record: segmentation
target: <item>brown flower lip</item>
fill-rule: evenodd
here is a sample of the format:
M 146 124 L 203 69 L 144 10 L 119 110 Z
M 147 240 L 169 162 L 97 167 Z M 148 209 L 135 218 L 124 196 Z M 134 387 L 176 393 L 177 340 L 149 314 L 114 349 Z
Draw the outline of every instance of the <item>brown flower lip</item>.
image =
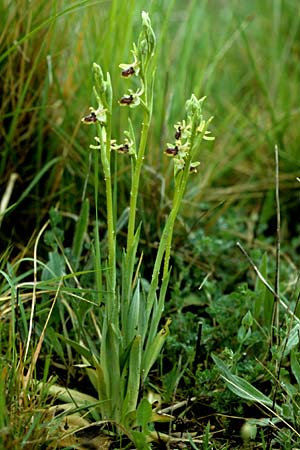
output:
M 178 153 L 178 146 L 174 146 L 176 147 L 169 147 L 165 149 L 165 154 L 169 156 L 176 156 Z
M 135 71 L 133 67 L 129 67 L 128 69 L 124 69 L 121 73 L 122 76 L 126 78 L 127 77 L 129 77 L 135 73 Z
M 95 123 L 97 122 L 97 118 L 95 113 L 93 112 L 90 113 L 90 114 L 84 117 L 83 117 L 82 121 L 85 123 Z
M 129 96 L 125 96 L 120 99 L 119 103 L 125 105 L 129 105 L 133 103 L 134 101 L 133 95 L 131 93 Z
M 181 135 L 181 128 L 179 125 L 178 127 L 175 134 L 175 138 L 176 140 L 180 139 Z
M 124 145 L 118 148 L 117 151 L 121 153 L 127 153 L 129 152 L 129 148 L 128 144 L 124 144 Z

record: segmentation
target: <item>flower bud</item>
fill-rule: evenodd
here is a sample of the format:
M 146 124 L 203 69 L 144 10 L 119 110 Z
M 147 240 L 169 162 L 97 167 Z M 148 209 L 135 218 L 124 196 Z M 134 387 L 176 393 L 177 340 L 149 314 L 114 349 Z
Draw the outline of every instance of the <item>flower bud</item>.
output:
M 146 39 L 148 46 L 149 58 L 153 54 L 155 49 L 156 43 L 156 37 L 151 25 L 151 21 L 149 15 L 144 10 L 142 13 L 142 23 Z
M 112 89 L 110 77 L 109 73 L 107 73 L 107 80 L 104 79 L 104 77 L 103 72 L 99 64 L 94 63 L 93 65 L 93 69 L 95 80 L 95 88 L 96 94 L 98 98 L 104 107 L 107 108 L 108 112 L 110 112 L 112 108 Z

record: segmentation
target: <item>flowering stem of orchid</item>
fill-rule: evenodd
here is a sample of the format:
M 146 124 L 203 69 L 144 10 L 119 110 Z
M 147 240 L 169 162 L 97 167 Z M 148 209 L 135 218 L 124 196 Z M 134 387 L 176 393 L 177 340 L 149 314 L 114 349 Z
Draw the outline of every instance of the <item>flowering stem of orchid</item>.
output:
M 206 137 L 207 130 L 212 118 L 207 121 L 203 120 L 201 114 L 201 106 L 203 99 L 198 100 L 192 95 L 191 99 L 187 102 L 188 120 L 188 124 L 181 125 L 184 142 L 178 141 L 174 150 L 176 149 L 176 156 L 174 156 L 174 165 L 175 189 L 172 207 L 161 237 L 153 270 L 150 289 L 148 294 L 147 307 L 147 317 L 150 316 L 159 280 L 159 273 L 164 258 L 162 286 L 169 276 L 169 265 L 171 250 L 171 246 L 175 221 L 177 217 L 190 173 L 190 169 L 197 166 L 199 163 L 192 163 L 200 143 L 202 139 L 214 139 Z
M 153 271 L 151 287 L 155 292 L 157 285 L 159 272 L 160 270 L 163 258 L 164 258 L 163 280 L 165 280 L 168 275 L 169 269 L 169 263 L 171 250 L 171 246 L 174 226 L 185 190 L 187 179 L 189 174 L 184 171 L 177 176 L 181 178 L 176 185 L 176 189 L 174 195 L 172 208 L 164 228 L 160 241 Z M 151 298 L 152 293 L 149 297 Z
M 94 184 L 95 206 L 95 262 L 96 278 L 96 282 L 98 294 L 98 303 L 101 304 L 102 302 L 102 278 L 101 257 L 100 246 L 99 231 L 98 208 L 98 201 L 99 179 L 99 153 L 98 149 L 95 150 L 94 165 Z
M 100 149 L 101 162 L 103 167 L 106 195 L 107 221 L 108 260 L 107 281 L 107 288 L 110 294 L 110 299 L 108 308 L 110 320 L 112 319 L 111 313 L 116 310 L 115 305 L 116 281 L 116 259 L 115 255 L 116 251 L 115 226 L 111 176 L 111 134 L 112 104 L 113 92 L 109 73 L 107 73 L 107 78 L 105 79 L 101 68 L 98 64 L 94 63 L 93 68 L 95 80 L 94 93 L 98 102 L 98 109 L 90 108 L 91 114 L 83 119 L 87 123 L 96 123 L 97 127 L 97 141 L 99 145 L 91 148 Z
M 123 73 L 132 74 L 136 74 L 140 80 L 141 88 L 135 93 L 130 92 L 129 98 L 138 98 L 138 103 L 144 108 L 142 128 L 139 147 L 132 166 L 132 177 L 130 197 L 130 202 L 127 241 L 127 255 L 133 246 L 135 233 L 137 199 L 138 195 L 141 171 L 144 159 L 145 150 L 148 137 L 148 133 L 152 115 L 153 97 L 153 90 L 155 74 L 155 69 L 151 70 L 152 66 L 151 61 L 154 55 L 156 40 L 154 32 L 151 26 L 151 22 L 147 13 L 142 12 L 142 21 L 143 27 L 138 40 L 138 45 L 133 47 L 134 61 L 131 65 L 119 65 L 123 69 Z
M 186 159 L 185 164 L 184 170 L 180 172 L 175 175 L 175 190 L 172 209 L 169 217 L 170 221 L 167 225 L 164 231 L 166 234 L 166 241 L 163 276 L 163 280 L 168 275 L 169 269 L 169 264 L 174 225 L 186 188 L 186 187 L 190 173 L 190 165 L 196 151 L 201 141 L 205 135 L 207 131 L 208 126 L 211 122 L 212 118 L 205 122 L 203 128 L 197 137 L 197 119 L 195 116 L 192 121 L 192 127 L 189 145 L 190 151 Z
M 163 279 L 168 275 L 169 269 L 169 265 L 174 226 L 186 187 L 189 175 L 190 169 L 191 153 L 187 158 L 185 165 L 184 170 L 180 172 L 175 175 L 175 189 L 172 208 L 170 215 L 170 222 L 165 230 L 166 236 L 166 242 L 163 275 Z M 194 134 L 191 135 L 190 142 L 190 148 L 193 149 L 194 139 Z
M 172 209 L 169 218 L 169 223 L 166 224 L 167 226 L 164 231 L 166 240 L 165 243 L 165 255 L 164 260 L 163 281 L 168 274 L 169 270 L 169 265 L 171 250 L 171 246 L 173 235 L 173 231 L 175 222 L 181 203 L 184 193 L 186 187 L 187 177 L 185 177 L 186 179 L 181 179 L 181 181 L 175 191 L 174 196 Z M 185 178 L 184 177 L 184 174 L 180 174 L 181 178 Z
M 97 128 L 100 145 L 101 159 L 103 167 L 106 191 L 107 219 L 108 252 L 108 269 L 110 274 L 109 281 L 109 288 L 114 297 L 115 293 L 116 282 L 115 247 L 116 243 L 115 236 L 114 215 L 113 208 L 113 202 L 111 178 L 110 156 L 111 148 L 110 150 L 111 132 L 111 115 L 107 113 L 107 121 L 105 129 L 106 131 L 106 143 L 103 142 L 102 131 L 101 125 L 98 122 Z
M 148 14 L 142 12 L 142 28 L 137 45 L 133 45 L 134 60 L 132 64 L 121 64 L 123 77 L 136 76 L 141 84 L 136 93 L 130 89 L 128 94 L 121 98 L 119 104 L 131 107 L 141 106 L 143 118 L 138 149 L 131 120 L 129 118 L 129 129 L 124 131 L 125 139 L 120 146 L 111 138 L 112 104 L 112 88 L 109 73 L 105 80 L 101 67 L 94 63 L 94 72 L 96 84 L 94 90 L 98 103 L 97 109 L 90 108 L 90 114 L 82 119 L 85 124 L 97 124 L 97 145 L 89 146 L 97 151 L 95 158 L 95 187 L 96 221 L 95 231 L 97 290 L 101 291 L 98 298 L 104 300 L 104 305 L 99 310 L 97 329 L 101 335 L 100 353 L 92 350 L 84 355 L 84 363 L 88 362 L 96 369 L 89 373 L 92 382 L 98 391 L 102 419 L 112 419 L 126 428 L 131 421 L 136 410 L 141 388 L 151 368 L 157 359 L 168 334 L 169 319 L 159 331 L 170 274 L 170 259 L 172 238 L 175 223 L 186 188 L 189 175 L 200 163 L 193 160 L 201 139 L 210 139 L 206 134 L 208 123 L 202 118 L 201 107 L 203 99 L 198 100 L 193 94 L 186 104 L 187 118 L 176 125 L 175 144 L 167 144 L 168 154 L 173 156 L 175 187 L 172 208 L 166 222 L 160 241 L 153 269 L 150 287 L 145 297 L 139 278 L 141 257 L 136 267 L 140 228 L 136 229 L 136 207 L 142 169 L 152 114 L 154 75 L 151 63 L 155 48 L 155 37 Z M 113 198 L 111 172 L 111 150 L 130 155 L 131 161 L 131 186 L 127 241 L 127 251 L 123 253 L 118 280 L 118 295 L 117 295 L 115 210 L 117 200 Z M 103 168 L 106 196 L 108 256 L 106 271 L 101 272 L 101 260 L 98 215 L 98 193 L 99 161 L 100 157 Z M 102 295 L 102 272 L 105 276 L 106 284 L 106 293 Z
M 128 253 L 133 243 L 135 230 L 136 210 L 137 200 L 139 188 L 139 184 L 141 171 L 143 163 L 148 134 L 151 117 L 151 113 L 147 110 L 144 114 L 144 121 L 142 127 L 141 137 L 136 163 L 133 170 L 132 179 L 132 183 L 130 195 L 130 209 L 128 226 L 127 245 L 127 253 Z

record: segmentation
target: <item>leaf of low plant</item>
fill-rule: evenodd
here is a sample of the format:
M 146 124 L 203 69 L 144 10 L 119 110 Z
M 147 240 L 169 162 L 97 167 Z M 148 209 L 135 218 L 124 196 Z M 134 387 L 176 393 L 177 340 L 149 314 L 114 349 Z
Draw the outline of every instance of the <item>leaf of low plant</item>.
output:
M 127 329 L 123 331 L 126 338 L 125 341 L 125 345 L 126 345 L 131 342 L 135 334 L 139 333 L 139 326 L 138 321 L 139 323 L 140 305 L 140 283 L 138 279 L 137 285 L 130 303 L 128 312 Z
M 134 443 L 134 444 L 138 450 L 151 450 L 151 446 L 150 443 L 147 442 L 147 438 L 145 434 L 145 433 L 135 430 L 134 429 L 131 433 L 132 439 Z
M 258 278 L 257 279 L 255 289 L 257 296 L 254 306 L 254 315 L 257 320 L 259 320 L 260 313 L 263 312 L 263 323 L 267 326 L 271 324 L 272 319 L 273 305 L 274 299 L 271 293 L 265 284 Z M 267 275 L 268 263 L 267 254 L 264 254 L 260 263 L 259 270 L 263 277 L 267 280 Z
M 76 224 L 75 231 L 74 239 L 73 240 L 72 251 L 75 262 L 74 263 L 74 270 L 77 270 L 79 263 L 80 258 L 82 251 L 84 241 L 84 237 L 87 230 L 89 218 L 89 200 L 85 199 L 82 205 L 82 208 L 80 214 L 79 219 Z
M 273 401 L 253 386 L 248 382 L 240 377 L 232 374 L 221 359 L 215 355 L 212 355 L 213 360 L 219 369 L 222 376 L 225 380 L 229 389 L 238 396 L 247 400 L 250 400 L 271 407 L 273 406 Z
M 156 411 L 152 411 L 152 412 L 151 422 L 158 422 L 163 423 L 170 422 L 175 419 L 175 417 L 169 414 L 154 412 Z
M 128 253 L 123 252 L 122 261 L 122 286 L 121 301 L 120 305 L 121 309 L 121 316 L 122 328 L 125 334 L 124 338 L 125 340 L 125 346 L 129 345 L 134 335 L 135 334 L 131 334 L 131 339 L 127 335 L 132 328 L 132 325 L 129 321 L 129 310 L 131 306 L 133 297 L 132 294 L 133 278 L 134 270 L 134 266 L 136 259 L 136 254 L 139 241 L 140 232 L 141 226 L 139 226 L 134 236 L 133 244 Z
M 105 380 L 103 369 L 99 363 L 95 362 L 96 375 L 96 379 L 98 395 L 99 400 L 104 401 L 101 405 L 101 411 L 102 417 L 110 417 L 111 411 L 111 404 L 107 390 L 107 386 Z
M 148 425 L 151 421 L 152 417 L 152 409 L 151 405 L 147 399 L 143 398 L 139 404 L 137 411 L 137 417 L 136 415 L 137 425 L 141 427 L 143 431 L 147 431 L 148 429 Z
M 230 371 L 229 369 L 223 361 L 222 359 L 221 359 L 217 356 L 213 354 L 211 355 L 213 360 L 220 371 L 222 375 L 228 376 L 230 375 Z
M 113 414 L 117 421 L 121 420 L 117 411 L 121 408 L 120 399 L 121 382 L 120 377 L 120 361 L 119 356 L 120 338 L 118 332 L 115 328 L 112 323 L 108 323 L 106 335 L 102 335 L 103 339 L 101 347 L 101 366 L 107 388 L 107 393 L 110 399 L 112 407 L 112 412 L 110 416 Z
M 60 401 L 72 403 L 73 405 L 98 404 L 98 400 L 95 398 L 87 394 L 78 391 L 73 389 L 67 389 L 57 385 L 53 385 L 49 386 L 49 393 L 52 395 L 56 396 Z
M 250 309 L 245 315 L 242 320 L 242 326 L 246 327 L 244 328 L 249 328 L 253 326 L 253 319 Z
M 298 322 L 291 330 L 288 335 L 287 337 L 287 341 L 284 341 L 284 356 L 287 356 L 291 351 L 294 348 L 298 345 L 299 341 L 299 336 L 300 326 Z
M 294 350 L 292 350 L 291 353 L 291 369 L 294 376 L 298 384 L 299 387 L 300 385 L 300 366 L 298 356 L 299 358 L 299 353 Z
M 170 319 L 168 319 L 165 325 L 159 332 L 144 352 L 142 362 L 142 367 L 143 379 L 145 380 L 151 368 L 156 360 L 169 333 L 169 329 L 168 325 L 171 323 Z
M 159 297 L 158 302 L 155 295 L 155 299 L 153 303 L 153 308 L 151 321 L 150 326 L 148 333 L 148 338 L 149 342 L 153 341 L 154 338 L 157 332 L 158 327 L 161 319 L 164 307 L 165 302 L 165 298 L 169 282 L 170 274 L 170 270 L 169 272 L 165 277 L 162 283 L 159 294 Z
M 56 157 L 46 163 L 43 167 L 37 174 L 20 196 L 16 202 L 8 207 L 5 211 L 3 211 L 0 215 L 1 216 L 10 212 L 18 206 L 29 194 L 33 188 L 37 185 L 39 181 L 45 173 L 48 173 L 50 168 L 61 160 L 61 158 L 60 157 Z M 0 58 L 1 60 L 1 55 Z
M 231 374 L 229 378 L 223 376 L 230 390 L 237 395 L 242 398 L 263 404 L 268 405 L 266 406 L 272 407 L 273 401 L 262 393 L 248 382 L 240 377 Z
M 52 327 L 48 327 L 47 332 L 47 338 L 49 338 L 49 342 L 50 341 L 53 348 L 57 354 L 62 360 L 63 361 L 65 360 L 64 355 L 64 351 L 62 346 L 58 338 L 58 336 L 54 329 Z
M 85 347 L 79 343 L 72 340 L 63 336 L 64 335 L 59 335 L 60 339 L 61 339 L 71 346 L 80 356 L 85 358 L 92 366 L 93 362 L 93 358 L 92 354 L 89 349 Z
M 146 338 L 148 333 L 148 324 L 146 321 L 146 294 L 144 290 L 144 281 L 141 279 L 139 280 L 140 284 L 140 300 L 139 298 L 140 304 L 139 314 L 138 325 L 138 331 L 142 338 L 142 343 L 144 344 Z
M 128 374 L 128 380 L 126 392 L 126 396 L 124 402 L 122 416 L 125 417 L 132 411 L 136 410 L 136 408 L 139 392 L 140 383 L 141 365 L 141 361 L 142 345 L 141 336 L 136 336 L 132 344 L 129 357 Z M 127 369 L 123 375 L 122 373 L 123 377 L 127 375 Z
M 49 252 L 49 259 L 46 266 L 43 268 L 42 275 L 42 281 L 47 281 L 53 278 L 61 278 L 61 276 L 65 274 L 65 261 L 62 255 L 61 255 L 55 251 L 51 252 Z

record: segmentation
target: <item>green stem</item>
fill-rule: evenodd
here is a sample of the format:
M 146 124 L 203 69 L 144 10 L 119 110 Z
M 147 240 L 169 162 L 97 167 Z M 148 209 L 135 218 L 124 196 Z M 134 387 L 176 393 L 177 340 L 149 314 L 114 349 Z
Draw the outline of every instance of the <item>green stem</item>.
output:
M 170 220 L 165 229 L 164 233 L 166 237 L 165 246 L 164 268 L 163 271 L 163 280 L 168 276 L 169 268 L 169 264 L 171 251 L 171 247 L 173 235 L 174 226 L 185 190 L 186 185 L 187 181 L 188 173 L 186 175 L 186 170 L 181 174 L 179 174 L 180 178 L 176 184 L 177 186 L 174 194 L 172 210 L 171 210 L 169 218 Z
M 100 242 L 99 231 L 98 208 L 98 200 L 99 178 L 99 154 L 98 150 L 95 150 L 94 167 L 94 177 L 95 199 L 95 258 L 96 278 L 96 282 L 98 294 L 98 301 L 100 305 L 103 299 L 102 296 L 102 274 L 101 261 Z
M 115 245 L 116 247 L 115 236 L 114 215 L 113 204 L 113 200 L 111 180 L 110 155 L 111 129 L 111 119 L 110 115 L 107 116 L 106 135 L 106 143 L 103 142 L 102 131 L 101 126 L 102 125 L 98 124 L 98 134 L 100 142 L 101 152 L 101 158 L 103 167 L 105 183 L 106 195 L 107 219 L 108 252 L 108 258 L 109 288 L 112 293 L 114 299 L 115 295 L 116 281 Z
M 153 270 L 150 288 L 148 295 L 147 306 L 147 315 L 149 316 L 151 311 L 155 293 L 158 285 L 159 274 L 167 246 L 171 247 L 172 235 L 176 217 L 178 212 L 182 196 L 183 195 L 179 195 L 181 191 L 178 191 L 177 196 L 177 200 L 174 199 L 172 209 L 169 215 L 167 220 L 160 240 L 158 249 Z M 164 266 L 164 279 L 167 275 L 168 262 L 166 262 Z M 169 253 L 170 255 L 170 248 Z
M 170 223 L 167 222 L 164 232 L 166 234 L 165 249 L 164 267 L 163 274 L 163 279 L 168 276 L 169 269 L 169 265 L 174 226 L 176 218 L 178 214 L 181 203 L 185 192 L 190 170 L 190 164 L 193 159 L 194 154 L 207 129 L 208 123 L 211 121 L 208 121 L 201 133 L 198 141 L 196 138 L 196 134 L 197 122 L 194 120 L 192 127 L 192 131 L 190 139 L 190 153 L 185 163 L 185 167 L 183 171 L 177 175 L 177 179 L 175 179 L 175 191 L 173 201 L 172 209 L 169 217 Z
M 116 247 L 116 240 L 114 218 L 113 197 L 112 193 L 111 170 L 111 165 L 110 158 L 111 150 L 110 146 L 111 136 L 111 120 L 110 115 L 107 119 L 107 125 L 106 132 L 107 130 L 106 149 L 106 155 L 108 163 L 108 169 L 109 169 L 105 175 L 106 192 L 107 210 L 108 239 L 108 246 L 109 250 L 108 257 L 109 266 L 111 271 L 112 277 L 112 288 L 115 293 L 116 275 L 115 253 Z
M 148 108 L 144 114 L 144 121 L 142 127 L 141 138 L 135 167 L 133 173 L 131 189 L 130 196 L 130 201 L 129 220 L 128 224 L 127 247 L 127 253 L 128 253 L 133 244 L 135 231 L 136 211 L 137 199 L 139 187 L 140 178 L 141 170 L 143 164 L 145 151 L 148 135 L 149 128 L 151 119 L 151 113 Z M 146 107 L 147 109 L 147 102 Z

